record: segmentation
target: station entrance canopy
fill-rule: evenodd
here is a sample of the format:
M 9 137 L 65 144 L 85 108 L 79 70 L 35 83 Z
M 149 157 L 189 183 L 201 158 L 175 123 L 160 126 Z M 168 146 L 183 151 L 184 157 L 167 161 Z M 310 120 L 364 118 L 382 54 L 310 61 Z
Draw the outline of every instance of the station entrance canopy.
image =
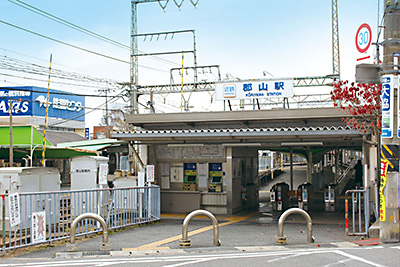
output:
M 256 147 L 261 150 L 271 150 L 287 152 L 292 148 L 294 153 L 306 155 L 310 149 L 313 153 L 313 161 L 317 161 L 328 151 L 340 148 L 352 150 L 362 150 L 363 138 L 369 133 L 363 134 L 358 130 L 343 124 L 343 118 L 351 116 L 335 108 L 314 108 L 310 109 L 280 109 L 249 111 L 205 112 L 152 114 L 131 114 L 127 116 L 127 123 L 141 128 L 139 130 L 116 133 L 111 136 L 121 140 L 138 141 L 144 144 L 164 144 L 180 146 L 215 144 L 220 144 L 233 147 L 237 146 Z

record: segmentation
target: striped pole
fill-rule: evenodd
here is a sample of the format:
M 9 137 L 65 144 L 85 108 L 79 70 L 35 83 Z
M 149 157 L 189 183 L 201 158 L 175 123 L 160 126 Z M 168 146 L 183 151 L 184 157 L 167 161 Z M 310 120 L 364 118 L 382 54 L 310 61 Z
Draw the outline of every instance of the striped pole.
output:
M 48 84 L 46 102 L 46 107 L 45 120 L 44 129 L 43 140 L 42 159 L 42 166 L 45 167 L 45 158 L 46 140 L 46 133 L 48 117 L 49 98 L 50 81 L 51 71 L 52 58 L 52 54 L 51 53 L 50 58 L 49 72 L 48 79 Z
M 184 67 L 184 52 L 182 52 L 182 61 L 181 76 L 181 105 L 180 109 L 181 107 L 181 111 L 182 113 L 184 102 L 183 87 L 183 77 L 184 73 L 183 75 Z
M 349 225 L 348 210 L 349 210 L 348 201 L 347 195 L 346 193 L 345 202 L 345 224 L 346 234 L 349 234 Z

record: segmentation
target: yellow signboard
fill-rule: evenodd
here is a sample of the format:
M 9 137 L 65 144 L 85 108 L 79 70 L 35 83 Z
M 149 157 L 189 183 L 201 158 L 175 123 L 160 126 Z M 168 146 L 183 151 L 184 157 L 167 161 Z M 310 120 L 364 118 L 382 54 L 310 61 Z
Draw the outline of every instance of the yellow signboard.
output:
M 382 159 L 381 162 L 380 181 L 380 190 L 379 188 L 380 196 L 380 221 L 386 221 L 386 199 L 383 192 L 387 182 L 387 173 L 389 162 L 388 160 L 384 159 Z

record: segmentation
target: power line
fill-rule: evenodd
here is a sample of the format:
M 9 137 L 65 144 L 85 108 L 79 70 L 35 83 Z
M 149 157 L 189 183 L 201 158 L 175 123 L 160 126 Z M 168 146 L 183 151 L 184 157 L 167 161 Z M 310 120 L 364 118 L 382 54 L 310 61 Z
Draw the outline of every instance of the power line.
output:
M 65 26 L 69 27 L 85 34 L 87 34 L 93 37 L 98 39 L 125 49 L 129 50 L 130 48 L 129 46 L 111 39 L 102 35 L 96 33 L 92 31 L 86 29 L 80 26 L 73 23 L 67 21 L 61 18 L 51 14 L 45 11 L 28 4 L 22 1 L 18 0 L 7 0 L 10 2 L 23 8 L 42 16 L 59 23 Z M 154 59 L 159 61 L 163 61 L 172 65 L 178 65 L 180 64 L 165 59 L 153 56 L 150 56 Z M 140 51 L 142 53 L 147 54 L 146 52 Z
M 106 58 L 120 62 L 130 64 L 130 62 L 113 57 L 103 54 L 84 48 L 71 44 L 59 40 L 33 31 L 26 29 L 10 23 L 0 20 L 0 23 L 13 27 L 18 29 L 32 34 L 52 41 L 71 47 L 85 52 L 89 53 Z M 162 72 L 168 72 L 166 71 L 146 66 L 141 65 L 140 67 L 141 67 L 152 70 Z
M 74 96 L 91 97 L 99 97 L 103 98 L 106 96 L 96 95 L 88 95 L 72 93 L 64 92 L 57 92 L 51 91 L 50 94 L 57 95 L 67 95 Z M 35 90 L 23 90 L 23 88 L 2 87 L 0 87 L 0 88 L 0 89 L 4 89 L 12 91 L 25 91 L 33 93 L 45 93 L 45 91 Z M 119 97 L 119 95 L 115 95 L 117 96 L 108 96 L 111 97 Z M 36 87 L 34 86 L 23 86 L 26 87 Z

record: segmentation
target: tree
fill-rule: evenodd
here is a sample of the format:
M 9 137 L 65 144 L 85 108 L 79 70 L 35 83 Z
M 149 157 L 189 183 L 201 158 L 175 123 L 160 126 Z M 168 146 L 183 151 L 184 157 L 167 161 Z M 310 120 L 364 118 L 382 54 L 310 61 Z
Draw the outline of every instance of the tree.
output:
M 331 98 L 334 102 L 334 105 L 345 111 L 346 110 L 354 117 L 342 119 L 348 126 L 352 126 L 364 133 L 369 129 L 372 129 L 374 135 L 379 136 L 381 131 L 382 120 L 381 109 L 381 98 L 382 86 L 377 84 L 358 84 L 352 83 L 348 86 L 348 81 L 339 81 L 334 84 L 334 88 L 331 92 Z

